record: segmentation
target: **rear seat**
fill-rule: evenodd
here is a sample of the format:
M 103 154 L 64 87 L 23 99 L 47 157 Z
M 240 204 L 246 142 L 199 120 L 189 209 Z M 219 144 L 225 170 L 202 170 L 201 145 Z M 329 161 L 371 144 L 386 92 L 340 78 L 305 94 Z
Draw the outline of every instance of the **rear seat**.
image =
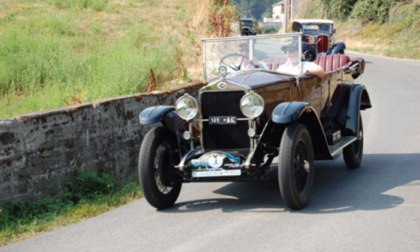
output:
M 351 61 L 349 57 L 350 56 L 338 54 L 336 55 L 331 55 L 317 56 L 314 62 L 322 67 L 326 73 L 328 73 L 336 71 L 351 64 Z M 262 61 L 267 64 L 269 70 L 276 71 L 280 65 L 284 64 L 286 60 L 285 58 L 271 58 L 262 60 Z
M 267 64 L 269 70 L 276 71 L 280 65 L 284 64 L 286 62 L 286 58 L 284 57 L 282 58 L 270 58 L 262 60 L 262 62 L 266 63 L 266 66 Z
M 349 57 L 350 56 L 339 54 L 335 55 L 331 55 L 317 56 L 314 62 L 315 63 L 322 67 L 326 73 L 328 73 L 336 71 L 351 64 L 351 61 Z

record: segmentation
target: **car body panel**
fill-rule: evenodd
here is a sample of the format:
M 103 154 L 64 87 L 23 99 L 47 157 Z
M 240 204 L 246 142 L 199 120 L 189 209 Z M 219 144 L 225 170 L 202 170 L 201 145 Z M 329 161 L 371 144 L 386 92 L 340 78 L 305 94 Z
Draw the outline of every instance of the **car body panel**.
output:
M 294 34 L 210 39 L 203 39 L 203 72 L 208 84 L 200 90 L 197 99 L 199 106 L 196 117 L 189 121 L 182 119 L 169 107 L 150 108 L 141 113 L 141 118 L 150 117 L 139 121 L 143 124 L 155 123 L 161 118 L 163 125 L 168 125 L 177 136 L 181 161 L 176 167 L 177 173 L 184 182 L 262 180 L 266 179 L 271 170 L 271 162 L 278 153 L 278 148 L 283 130 L 292 123 L 300 123 L 306 126 L 312 139 L 315 160 L 332 159 L 341 153 L 343 148 L 354 142 L 358 135 L 358 121 L 360 110 L 370 108 L 371 104 L 366 88 L 362 85 L 353 83 L 355 74 L 362 74 L 364 70 L 364 60 L 359 58 L 353 59 L 345 55 L 331 55 L 319 57 L 317 62 L 328 70 L 325 80 L 315 76 L 305 76 L 301 74 L 278 72 L 274 70 L 283 62 L 284 54 L 278 50 L 291 42 L 298 41 L 298 48 L 302 51 L 301 33 Z M 235 46 L 246 42 L 250 51 L 250 60 L 258 60 L 266 63 L 266 68 L 239 69 L 235 71 L 214 73 L 223 64 L 218 60 L 225 55 L 233 54 Z M 246 117 L 240 107 L 240 103 L 245 95 L 252 93 L 263 99 L 263 113 L 255 118 Z M 338 128 L 343 137 L 332 143 L 328 140 L 330 132 L 334 133 Z M 192 139 L 184 139 L 183 135 L 187 130 L 192 134 Z

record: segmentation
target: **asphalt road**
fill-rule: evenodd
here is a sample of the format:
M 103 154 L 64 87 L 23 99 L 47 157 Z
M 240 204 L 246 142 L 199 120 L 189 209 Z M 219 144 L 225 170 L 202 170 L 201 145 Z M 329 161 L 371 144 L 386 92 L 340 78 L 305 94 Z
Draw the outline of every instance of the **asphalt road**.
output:
M 356 81 L 365 84 L 370 92 L 373 109 L 363 112 L 365 148 L 362 166 L 358 170 L 348 171 L 341 157 L 333 161 L 316 162 L 316 173 L 314 189 L 310 203 L 303 211 L 288 211 L 280 196 L 277 181 L 262 183 L 224 183 L 184 184 L 179 198 L 174 208 L 158 212 L 142 199 L 91 219 L 0 248 L 1 251 L 213 251 L 420 251 L 420 245 L 420 103 L 420 61 L 409 61 L 369 56 L 363 56 L 366 61 L 366 73 Z

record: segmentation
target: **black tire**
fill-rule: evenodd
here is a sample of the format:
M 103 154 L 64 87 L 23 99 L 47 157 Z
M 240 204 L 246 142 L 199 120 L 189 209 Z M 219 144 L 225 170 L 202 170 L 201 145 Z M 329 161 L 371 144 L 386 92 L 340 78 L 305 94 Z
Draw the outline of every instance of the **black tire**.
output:
M 348 146 L 344 148 L 343 153 L 343 157 L 346 164 L 349 169 L 355 169 L 360 167 L 362 161 L 363 155 L 363 125 L 362 120 L 360 115 L 359 120 L 359 136 L 357 140 Z
M 292 209 L 297 210 L 304 208 L 308 204 L 313 186 L 314 176 L 314 158 L 312 142 L 310 135 L 305 125 L 296 123 L 289 126 L 284 130 L 280 145 L 279 154 L 278 169 L 279 185 L 282 197 L 288 207 Z
M 177 144 L 175 136 L 166 128 L 162 127 L 157 127 L 151 129 L 144 137 L 139 153 L 139 158 L 138 167 L 140 183 L 145 197 L 150 204 L 158 209 L 164 209 L 173 206 L 179 195 L 181 189 L 182 183 L 181 179 L 174 174 L 171 170 L 178 164 L 180 159 L 177 151 Z

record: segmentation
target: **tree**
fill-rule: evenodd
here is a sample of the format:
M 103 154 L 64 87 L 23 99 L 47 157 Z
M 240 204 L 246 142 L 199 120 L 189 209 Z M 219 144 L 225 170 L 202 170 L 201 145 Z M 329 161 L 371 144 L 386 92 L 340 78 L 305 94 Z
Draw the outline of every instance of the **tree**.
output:
M 233 4 L 237 6 L 239 10 L 240 16 L 241 17 L 253 18 L 257 20 L 262 20 L 263 17 L 271 17 L 272 9 L 272 5 L 277 2 L 279 2 L 279 0 L 233 0 Z

